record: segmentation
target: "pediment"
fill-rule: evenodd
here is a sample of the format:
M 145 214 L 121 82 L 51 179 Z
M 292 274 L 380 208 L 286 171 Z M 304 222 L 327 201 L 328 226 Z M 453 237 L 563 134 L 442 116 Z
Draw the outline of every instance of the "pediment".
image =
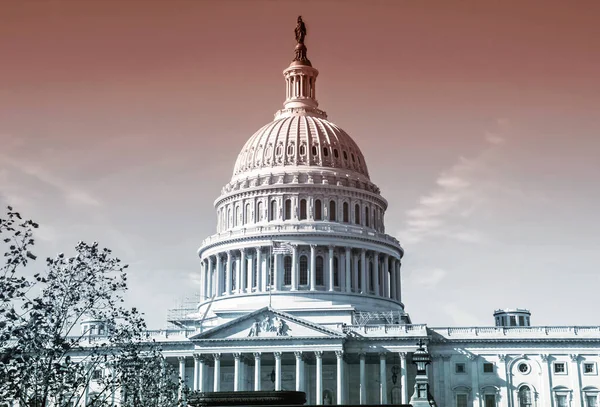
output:
M 344 336 L 340 333 L 310 322 L 270 308 L 265 308 L 251 313 L 195 336 L 190 339 L 205 340 L 214 340 L 245 339 L 251 340 L 268 338 L 273 339 L 300 338 L 340 338 Z

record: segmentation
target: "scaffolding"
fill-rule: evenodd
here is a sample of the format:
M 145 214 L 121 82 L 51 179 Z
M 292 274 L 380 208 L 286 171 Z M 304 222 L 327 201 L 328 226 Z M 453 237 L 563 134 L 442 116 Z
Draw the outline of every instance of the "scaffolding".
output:
M 200 294 L 194 294 L 180 299 L 177 303 L 176 307 L 167 310 L 167 322 L 172 325 L 179 327 L 184 327 L 189 326 L 189 322 L 193 321 L 197 319 L 198 305 L 200 301 Z
M 410 323 L 410 321 L 407 314 L 402 311 L 378 311 L 374 312 L 362 311 L 355 311 L 353 317 L 353 325 L 364 326 L 364 325 L 397 324 L 403 324 Z

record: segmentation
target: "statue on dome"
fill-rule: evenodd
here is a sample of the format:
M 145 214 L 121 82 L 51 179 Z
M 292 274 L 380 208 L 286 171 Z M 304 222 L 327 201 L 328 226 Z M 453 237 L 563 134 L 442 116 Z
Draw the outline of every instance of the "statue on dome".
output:
M 301 16 L 298 16 L 297 23 L 297 25 L 295 29 L 295 37 L 298 44 L 302 44 L 304 43 L 304 39 L 306 35 L 306 27 L 303 21 Z

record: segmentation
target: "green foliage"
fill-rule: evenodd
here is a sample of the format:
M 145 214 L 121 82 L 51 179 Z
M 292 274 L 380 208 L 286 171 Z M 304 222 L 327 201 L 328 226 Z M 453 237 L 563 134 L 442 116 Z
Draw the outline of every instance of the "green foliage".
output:
M 6 219 L 0 218 L 0 238 L 7 247 L 4 264 L 0 269 L 0 400 L 17 400 L 19 404 L 35 407 L 81 405 L 84 398 L 91 406 L 110 406 L 117 403 L 123 406 L 174 406 L 179 404 L 177 376 L 171 367 L 165 363 L 156 344 L 145 340 L 144 333 L 146 326 L 142 316 L 135 308 L 129 309 L 123 306 L 123 296 L 127 288 L 126 266 L 108 249 L 99 247 L 98 243 L 88 244 L 80 241 L 75 248 L 75 255 L 70 257 L 62 253 L 46 260 L 46 272 L 29 277 L 22 271 L 36 257 L 32 252 L 34 244 L 33 234 L 38 225 L 30 220 L 23 221 L 20 215 L 9 206 Z M 93 335 L 89 332 L 80 332 L 80 323 L 85 320 L 100 321 L 105 329 L 101 334 Z

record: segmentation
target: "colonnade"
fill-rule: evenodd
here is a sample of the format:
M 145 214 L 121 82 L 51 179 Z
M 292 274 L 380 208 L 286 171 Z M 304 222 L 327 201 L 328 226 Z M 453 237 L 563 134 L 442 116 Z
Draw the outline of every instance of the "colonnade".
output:
M 358 377 L 348 374 L 348 356 L 343 350 L 325 351 L 294 351 L 295 367 L 295 390 L 309 392 L 312 384 L 307 380 L 309 368 L 313 373 L 314 385 L 314 400 L 317 405 L 326 404 L 324 386 L 324 358 L 331 362 L 331 357 L 326 357 L 332 352 L 335 356 L 335 400 L 337 404 L 349 404 L 348 396 L 350 386 L 359 386 L 359 404 L 368 404 L 367 395 L 369 391 L 378 391 L 378 396 L 370 395 L 370 399 L 376 398 L 380 404 L 399 403 L 408 403 L 408 384 L 406 360 L 406 352 L 395 353 L 400 357 L 400 372 L 399 376 L 401 389 L 400 400 L 389 400 L 387 387 L 388 379 L 387 360 L 388 356 L 394 356 L 393 352 L 379 352 L 379 376 L 375 381 L 379 383 L 379 389 L 369 387 L 366 367 L 367 363 L 367 353 L 358 353 L 359 373 Z M 186 376 L 186 362 L 191 357 L 181 356 L 177 357 L 179 374 L 182 383 L 187 383 L 195 391 L 222 391 L 222 361 L 226 359 L 230 363 L 233 358 L 233 391 L 258 391 L 263 390 L 263 357 L 266 353 L 254 352 L 224 354 L 220 353 L 206 354 L 193 354 L 193 376 L 190 381 Z M 272 385 L 276 391 L 283 390 L 282 383 L 282 361 L 286 352 L 273 352 Z M 253 374 L 249 374 L 248 369 L 253 363 Z M 209 375 L 212 375 L 212 385 L 210 386 Z M 356 362 L 356 357 L 351 359 Z
M 201 262 L 201 302 L 214 297 L 257 292 L 278 291 L 323 291 L 353 293 L 378 296 L 401 302 L 400 259 L 385 253 L 358 248 L 334 246 L 306 245 L 285 244 L 285 253 L 279 252 L 273 255 L 271 246 L 234 249 L 205 257 Z

